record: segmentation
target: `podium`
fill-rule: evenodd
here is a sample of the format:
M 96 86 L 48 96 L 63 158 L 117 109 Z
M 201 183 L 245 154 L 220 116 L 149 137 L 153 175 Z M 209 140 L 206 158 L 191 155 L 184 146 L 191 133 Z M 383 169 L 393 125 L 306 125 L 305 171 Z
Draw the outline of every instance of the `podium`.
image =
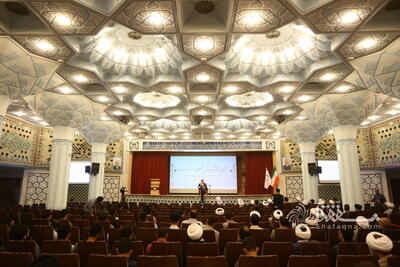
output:
M 160 195 L 160 179 L 156 178 L 152 178 L 149 180 L 150 188 L 150 195 Z

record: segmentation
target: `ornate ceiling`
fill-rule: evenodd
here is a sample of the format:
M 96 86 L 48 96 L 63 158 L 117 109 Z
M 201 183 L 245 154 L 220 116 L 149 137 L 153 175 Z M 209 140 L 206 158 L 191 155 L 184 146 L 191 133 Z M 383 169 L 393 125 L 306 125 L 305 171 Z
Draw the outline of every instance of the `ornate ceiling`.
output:
M 150 1 L 140 0 L 87 0 L 41 1 L 0 1 L 0 95 L 9 95 L 13 100 L 7 113 L 43 125 L 72 125 L 96 139 L 108 139 L 120 130 L 118 124 L 127 129 L 128 138 L 167 139 L 247 139 L 279 137 L 283 134 L 298 139 L 292 130 L 300 127 L 309 132 L 318 122 L 323 129 L 317 129 L 306 135 L 312 139 L 333 126 L 348 123 L 365 126 L 400 114 L 400 37 L 400 6 L 396 0 L 183 0 Z M 91 116 L 99 120 L 90 124 L 99 129 L 114 129 L 109 135 L 94 131 L 84 123 Z M 307 126 L 301 122 L 307 120 Z

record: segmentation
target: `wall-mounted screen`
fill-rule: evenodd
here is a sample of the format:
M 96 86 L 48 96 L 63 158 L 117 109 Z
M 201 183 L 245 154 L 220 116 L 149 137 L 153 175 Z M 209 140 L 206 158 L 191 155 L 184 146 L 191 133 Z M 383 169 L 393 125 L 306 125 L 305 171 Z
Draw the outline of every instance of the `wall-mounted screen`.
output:
M 91 165 L 91 161 L 72 161 L 71 164 L 70 168 L 70 172 L 69 183 L 76 184 L 88 184 L 89 182 L 90 175 L 87 173 L 85 173 L 85 167 Z
M 319 174 L 319 182 L 322 183 L 340 183 L 340 178 L 339 165 L 337 160 L 318 160 L 318 166 L 321 167 L 322 171 L 323 172 Z

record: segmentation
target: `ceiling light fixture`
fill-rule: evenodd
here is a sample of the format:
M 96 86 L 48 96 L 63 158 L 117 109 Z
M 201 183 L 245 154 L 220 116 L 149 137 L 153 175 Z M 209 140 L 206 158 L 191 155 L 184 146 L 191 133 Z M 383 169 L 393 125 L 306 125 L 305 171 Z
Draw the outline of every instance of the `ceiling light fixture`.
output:
M 152 11 L 147 19 L 147 21 L 154 25 L 163 25 L 165 23 L 166 19 L 161 15 L 159 11 Z
M 365 121 L 364 121 L 359 125 L 364 126 L 365 126 L 369 124 L 371 122 Z
M 298 97 L 297 96 L 297 101 L 304 102 L 310 101 L 313 97 L 309 95 L 302 95 Z
M 72 22 L 71 18 L 63 14 L 57 14 L 54 19 L 54 21 L 57 26 L 61 26 L 65 27 L 67 26 L 71 26 L 71 22 Z
M 228 87 L 224 87 L 224 91 L 230 93 L 234 93 L 238 91 L 238 87 L 234 86 L 226 86 Z
M 199 110 L 197 113 L 198 115 L 203 116 L 207 115 L 209 113 L 205 110 Z
M 41 118 L 37 116 L 33 116 L 31 119 L 35 121 L 37 121 L 41 120 Z
M 295 87 L 293 86 L 285 86 L 281 87 L 279 91 L 282 93 L 290 93 L 295 90 Z
M 112 114 L 116 116 L 121 116 L 125 114 L 121 111 L 119 110 L 116 110 L 115 112 L 114 110 Z
M 380 118 L 380 116 L 376 115 L 372 115 L 370 116 L 366 119 L 373 121 L 374 121 Z
M 97 99 L 96 100 L 100 102 L 107 102 L 111 100 L 107 97 L 105 96 L 99 96 L 95 98 Z
M 231 138 L 235 138 L 235 135 L 231 135 L 233 134 L 229 135 L 226 137 L 233 139 Z
M 340 18 L 342 22 L 348 24 L 353 23 L 360 20 L 358 13 L 354 11 L 348 11 L 344 13 L 340 16 Z
M 270 93 L 266 92 L 258 92 L 252 91 L 244 94 L 238 95 L 233 95 L 226 98 L 225 101 L 229 106 L 244 108 L 259 107 L 267 104 L 273 101 L 273 97 Z
M 181 93 L 183 92 L 183 88 L 176 86 L 172 86 L 168 88 L 168 92 L 173 93 Z
M 307 118 L 305 116 L 301 115 L 298 116 L 294 119 L 299 120 L 304 120 Z
M 214 11 L 215 9 L 215 3 L 212 2 L 208 0 L 202 0 L 195 3 L 194 8 L 198 13 L 203 14 L 208 14 Z
M 202 52 L 207 52 L 213 49 L 214 49 L 214 39 L 210 37 L 204 36 L 200 36 L 196 38 L 194 42 L 194 48 Z
M 359 46 L 364 49 L 368 49 L 371 48 L 377 44 L 377 41 L 375 39 L 371 38 L 367 38 L 363 40 L 358 43 Z
M 63 94 L 70 94 L 74 91 L 69 87 L 66 86 L 58 88 L 59 91 Z
M 86 83 L 90 80 L 84 75 L 82 74 L 78 74 L 73 77 L 76 82 L 81 83 Z
M 49 124 L 47 122 L 43 121 L 39 123 L 43 126 L 48 126 Z
M 170 135 L 169 138 L 174 139 L 178 138 L 177 137 L 176 135 Z
M 259 11 L 251 10 L 245 16 L 244 14 L 243 21 L 244 23 L 250 25 L 258 25 L 263 23 L 264 22 L 264 18 L 262 16 Z
M 281 113 L 284 115 L 290 115 L 294 114 L 294 111 L 292 110 L 285 110 Z
M 44 52 L 50 51 L 54 49 L 55 48 L 53 44 L 46 40 L 39 40 L 35 42 L 35 46 L 40 50 Z
M 203 83 L 209 82 L 211 79 L 211 78 L 210 74 L 209 74 L 205 72 L 201 72 L 197 74 L 196 74 L 195 78 L 198 82 Z
M 390 110 L 386 112 L 386 114 L 394 116 L 395 115 L 396 115 L 400 114 L 400 110 Z
M 153 92 L 149 93 L 139 93 L 134 96 L 133 101 L 138 104 L 145 107 L 155 108 L 159 108 L 159 109 L 177 106 L 180 102 L 180 100 L 178 97 L 171 95 L 164 94 L 156 92 Z
M 100 120 L 103 121 L 107 121 L 111 120 L 111 118 L 107 116 L 104 116 L 100 117 Z
M 197 96 L 196 99 L 198 101 L 204 103 L 209 101 L 209 97 L 206 95 L 199 95 L 201 96 Z
M 15 115 L 20 116 L 24 116 L 27 114 L 25 112 L 21 111 L 18 111 L 14 112 Z
M 337 87 L 336 90 L 338 92 L 342 93 L 350 91 L 352 87 L 348 85 L 341 85 Z
M 334 73 L 329 72 L 324 74 L 320 77 L 321 82 L 322 81 L 331 81 L 336 78 L 336 74 Z
M 127 90 L 126 87 L 120 86 L 115 86 L 114 88 L 113 86 L 113 91 L 118 94 L 122 94 L 126 93 Z
M 268 119 L 268 116 L 260 115 L 261 116 L 257 116 L 256 119 L 256 120 L 260 121 L 264 121 Z

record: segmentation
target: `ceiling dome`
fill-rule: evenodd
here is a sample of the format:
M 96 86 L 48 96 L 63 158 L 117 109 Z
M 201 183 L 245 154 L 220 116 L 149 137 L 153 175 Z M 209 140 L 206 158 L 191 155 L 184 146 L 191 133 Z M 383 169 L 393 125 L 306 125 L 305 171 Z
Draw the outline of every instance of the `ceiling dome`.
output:
M 253 92 L 249 92 L 239 95 L 234 95 L 227 97 L 225 101 L 229 106 L 236 107 L 244 108 L 259 107 L 267 104 L 273 101 L 273 99 L 272 95 L 266 92 L 257 92 L 251 91 Z
M 225 61 L 227 68 L 240 73 L 245 73 L 262 77 L 270 76 L 276 74 L 284 74 L 298 72 L 324 57 L 331 51 L 330 40 L 324 36 L 315 34 L 309 29 L 303 26 L 294 24 L 290 24 L 281 28 L 273 34 L 258 34 L 244 35 L 237 40 L 232 46 L 228 52 Z
M 133 101 L 138 104 L 145 107 L 156 108 L 164 108 L 173 107 L 179 104 L 180 100 L 178 97 L 171 95 L 161 94 L 163 93 L 150 92 L 152 93 L 139 93 L 134 96 Z
M 101 66 L 105 70 L 120 74 L 139 76 L 153 76 L 159 74 L 163 74 L 174 73 L 180 70 L 182 62 L 181 54 L 171 40 L 162 35 L 141 35 L 121 25 L 115 24 L 114 26 L 105 28 L 96 35 L 87 37 L 81 42 L 81 52 L 88 54 L 91 62 Z

